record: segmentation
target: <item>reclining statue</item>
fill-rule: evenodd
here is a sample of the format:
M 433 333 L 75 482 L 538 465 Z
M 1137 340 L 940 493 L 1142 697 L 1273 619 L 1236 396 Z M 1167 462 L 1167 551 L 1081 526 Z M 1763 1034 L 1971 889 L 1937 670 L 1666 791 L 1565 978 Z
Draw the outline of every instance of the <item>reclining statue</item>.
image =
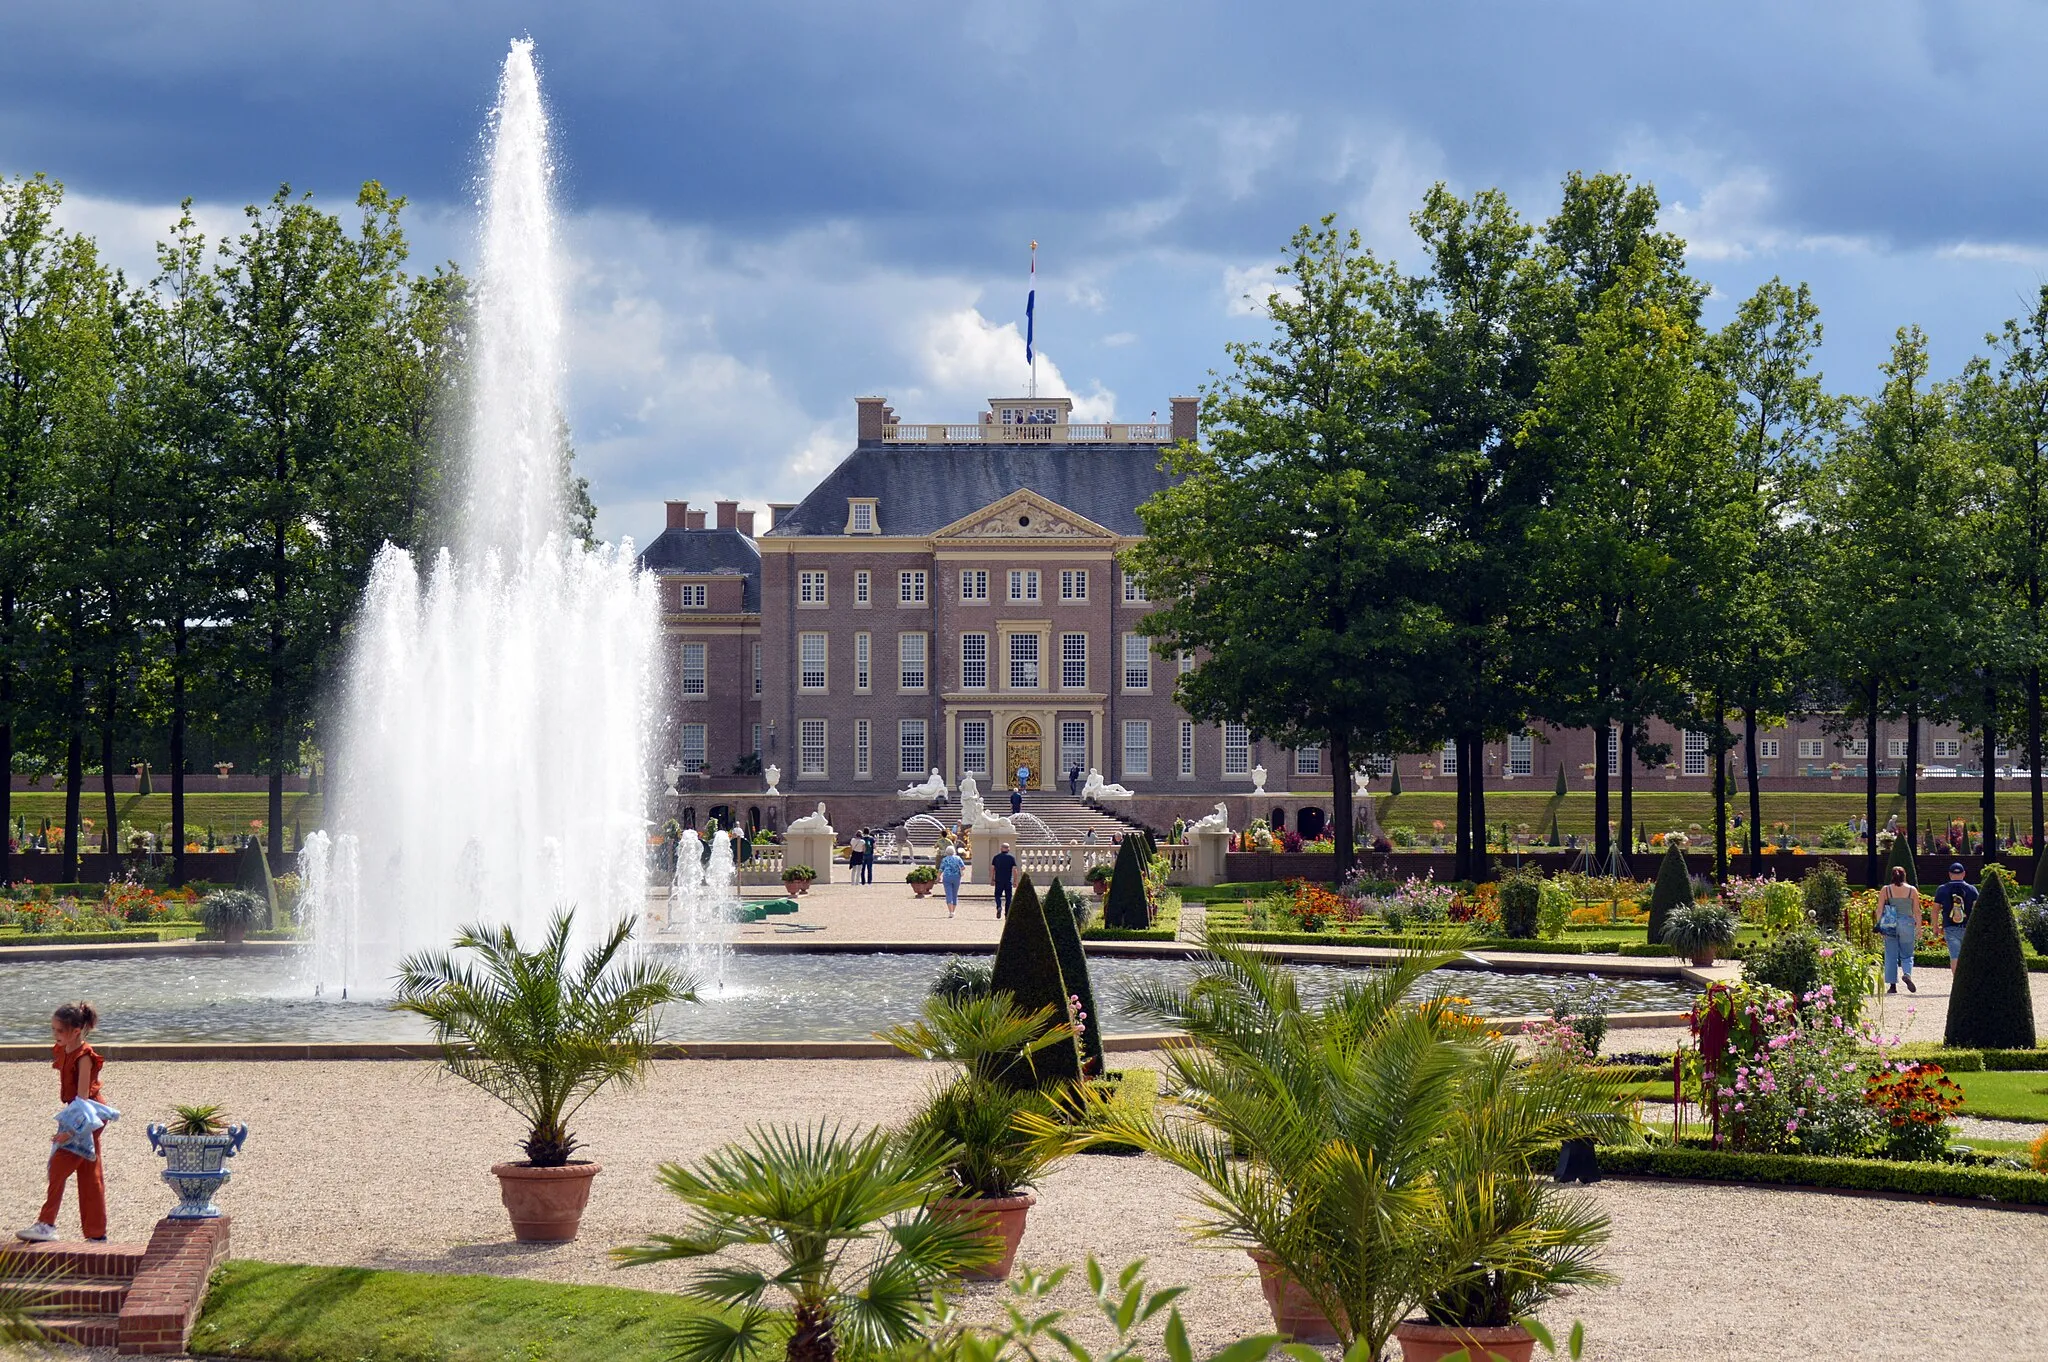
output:
M 1090 767 L 1080 796 L 1084 800 L 1127 800 L 1133 797 L 1134 792 L 1120 784 L 1104 783 L 1098 769 Z
M 899 797 L 924 801 L 939 800 L 946 798 L 949 792 L 947 782 L 935 767 L 927 780 L 899 791 Z

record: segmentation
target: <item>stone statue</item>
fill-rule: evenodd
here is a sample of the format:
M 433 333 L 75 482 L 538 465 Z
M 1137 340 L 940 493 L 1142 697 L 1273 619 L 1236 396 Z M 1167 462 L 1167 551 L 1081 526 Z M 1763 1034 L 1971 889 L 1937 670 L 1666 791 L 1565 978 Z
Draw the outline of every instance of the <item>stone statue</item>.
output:
M 779 766 L 770 763 L 765 769 L 764 774 L 766 782 L 766 788 L 765 793 L 772 796 L 781 794 L 778 788 L 780 772 Z
M 1365 770 L 1361 769 L 1354 772 L 1354 798 L 1365 798 L 1369 796 L 1369 776 Z
M 1081 796 L 1083 800 L 1127 800 L 1133 797 L 1133 791 L 1121 785 L 1104 782 L 1097 768 L 1091 767 L 1088 772 Z
M 1203 817 L 1188 827 L 1187 831 L 1189 835 L 1211 833 L 1229 834 L 1227 803 L 1219 800 L 1213 812 Z
M 899 791 L 899 797 L 923 801 L 944 799 L 949 792 L 947 783 L 939 771 L 934 767 L 927 780 Z
M 817 805 L 814 813 L 793 820 L 786 828 L 785 835 L 828 834 L 833 832 L 826 815 L 826 805 L 821 801 Z
M 679 797 L 679 792 L 677 785 L 678 780 L 683 773 L 683 768 L 679 763 L 672 761 L 663 766 L 663 773 L 666 784 L 665 794 L 670 797 Z
M 1253 781 L 1253 794 L 1258 795 L 1264 795 L 1268 773 L 1263 764 L 1252 766 L 1250 773 Z

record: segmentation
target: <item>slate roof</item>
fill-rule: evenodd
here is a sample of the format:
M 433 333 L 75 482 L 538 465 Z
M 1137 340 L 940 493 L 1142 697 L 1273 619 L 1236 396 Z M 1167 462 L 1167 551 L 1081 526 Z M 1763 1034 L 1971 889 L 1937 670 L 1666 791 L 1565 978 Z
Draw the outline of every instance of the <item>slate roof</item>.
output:
M 876 498 L 881 532 L 887 535 L 928 535 L 1024 487 L 1123 536 L 1144 533 L 1134 508 L 1175 480 L 1160 468 L 1161 445 L 945 445 L 861 444 L 767 535 L 773 536 L 842 535 L 847 521 L 848 498 Z
M 744 576 L 743 609 L 751 613 L 760 611 L 760 553 L 751 540 L 734 529 L 681 529 L 668 527 L 649 544 L 638 559 L 642 569 L 664 572 Z

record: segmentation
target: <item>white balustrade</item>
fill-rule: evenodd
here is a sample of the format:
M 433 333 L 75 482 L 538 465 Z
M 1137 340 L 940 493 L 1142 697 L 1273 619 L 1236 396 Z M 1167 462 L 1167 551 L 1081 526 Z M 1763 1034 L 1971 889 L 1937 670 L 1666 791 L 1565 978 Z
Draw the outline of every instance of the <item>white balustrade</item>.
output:
M 942 443 L 1049 443 L 1163 444 L 1172 441 L 1171 426 L 1166 423 L 1119 423 L 1005 424 L 988 423 L 922 424 L 900 423 L 884 425 L 882 438 L 885 443 L 937 444 Z

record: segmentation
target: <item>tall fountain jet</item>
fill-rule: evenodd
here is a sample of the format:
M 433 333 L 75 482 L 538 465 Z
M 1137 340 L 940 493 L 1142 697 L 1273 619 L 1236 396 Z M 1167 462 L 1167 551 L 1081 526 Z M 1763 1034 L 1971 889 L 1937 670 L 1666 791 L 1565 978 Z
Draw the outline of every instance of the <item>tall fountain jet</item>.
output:
M 438 552 L 424 574 L 409 552 L 385 547 L 361 603 L 346 679 L 326 830 L 308 837 L 301 857 L 314 940 L 306 965 L 321 986 L 381 994 L 404 953 L 447 946 L 462 924 L 508 924 L 532 941 L 557 907 L 573 905 L 586 939 L 623 914 L 638 919 L 647 898 L 646 818 L 659 620 L 654 584 L 635 569 L 631 543 L 587 549 L 567 536 L 564 520 L 565 439 L 560 400 L 562 317 L 547 119 L 530 41 L 515 41 L 505 61 L 490 125 L 470 359 L 472 399 L 451 546 Z

